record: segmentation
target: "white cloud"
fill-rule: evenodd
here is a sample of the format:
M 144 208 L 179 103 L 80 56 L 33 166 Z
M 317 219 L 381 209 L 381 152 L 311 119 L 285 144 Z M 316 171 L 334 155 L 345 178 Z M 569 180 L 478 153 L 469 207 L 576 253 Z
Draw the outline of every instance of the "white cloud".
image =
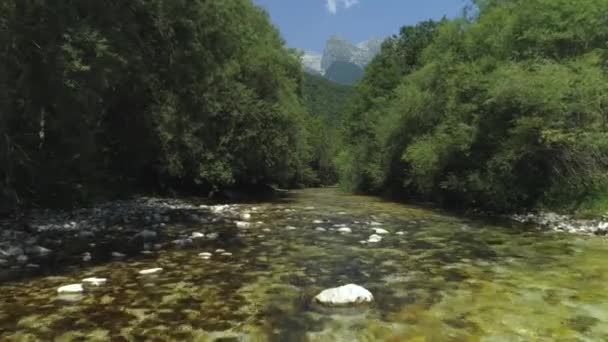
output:
M 358 0 L 327 0 L 326 6 L 328 10 L 331 14 L 336 14 L 339 6 L 341 5 L 345 8 L 347 9 L 355 5 L 360 1 Z

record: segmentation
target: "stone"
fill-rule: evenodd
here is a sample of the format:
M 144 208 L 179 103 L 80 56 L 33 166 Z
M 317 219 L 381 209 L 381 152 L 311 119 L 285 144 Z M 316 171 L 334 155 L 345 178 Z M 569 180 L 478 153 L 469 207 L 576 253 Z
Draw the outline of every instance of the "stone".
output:
M 107 279 L 106 278 L 102 278 L 92 277 L 90 278 L 86 278 L 81 281 L 84 283 L 93 286 L 99 286 L 104 285 L 107 281 Z
M 156 274 L 161 272 L 164 270 L 161 268 L 154 268 L 150 269 L 147 269 L 139 271 L 139 274 L 142 275 L 147 275 Z
M 223 249 L 216 249 L 215 253 L 222 253 L 227 252 Z
M 291 231 L 296 230 L 297 230 L 297 228 L 292 226 L 287 226 L 286 229 L 287 230 Z
M 405 232 L 401 231 L 400 231 L 396 233 L 397 235 L 401 236 L 405 235 Z
M 19 247 L 13 246 L 12 246 L 5 250 L 1 250 L 0 248 L 0 255 L 2 255 L 6 257 L 17 257 L 23 254 L 24 254 L 23 249 Z
M 322 227 L 318 227 L 314 229 L 317 231 L 320 232 L 324 232 L 328 231 L 324 228 Z
M 206 235 L 207 239 L 212 240 L 214 240 L 218 238 L 219 236 L 219 234 L 217 233 L 210 233 Z
M 321 224 L 324 222 L 321 220 L 314 220 L 313 223 L 316 224 Z
M 352 284 L 347 285 L 335 288 L 327 289 L 318 294 L 314 299 L 317 303 L 329 306 L 344 306 L 368 303 L 372 302 L 374 299 L 372 293 L 366 289 L 358 285 Z
M 220 254 L 223 256 L 230 256 L 234 255 L 230 252 L 224 252 Z
M 370 225 L 373 226 L 382 226 L 382 224 L 378 222 L 370 222 Z
M 205 237 L 206 236 L 202 233 L 198 232 L 195 232 L 191 234 L 191 238 L 194 239 L 200 239 Z
M 251 227 L 251 223 L 249 222 L 240 221 L 236 221 L 235 223 L 237 228 L 242 229 L 246 229 Z
M 25 255 L 21 255 L 16 258 L 18 259 L 16 259 L 19 264 L 26 264 L 28 262 L 29 258 Z
M 53 251 L 49 249 L 41 246 L 34 246 L 32 247 L 26 249 L 26 250 L 28 253 L 33 254 L 40 256 L 44 256 L 49 254 Z
M 244 221 L 248 221 L 251 220 L 252 215 L 246 212 L 240 215 L 240 219 Z
M 212 253 L 206 252 L 202 252 L 204 253 L 199 253 L 198 256 L 204 258 L 210 258 L 212 257 Z
M 381 228 L 373 228 L 373 230 L 374 230 L 376 234 L 380 235 L 384 235 L 389 234 L 389 231 L 386 230 Z
M 112 252 L 111 255 L 112 257 L 117 258 L 122 258 L 126 257 L 126 255 L 122 253 L 118 252 Z
M 343 227 L 338 229 L 338 232 L 346 234 L 352 233 L 352 229 L 348 227 Z
M 369 243 L 378 243 L 382 241 L 382 237 L 380 235 L 374 234 L 370 236 L 368 240 Z
M 92 259 L 91 253 L 87 252 L 83 254 L 82 257 L 83 262 L 90 262 Z
M 59 293 L 80 293 L 84 291 L 82 284 L 73 284 L 69 285 L 66 285 L 58 288 L 57 291 Z

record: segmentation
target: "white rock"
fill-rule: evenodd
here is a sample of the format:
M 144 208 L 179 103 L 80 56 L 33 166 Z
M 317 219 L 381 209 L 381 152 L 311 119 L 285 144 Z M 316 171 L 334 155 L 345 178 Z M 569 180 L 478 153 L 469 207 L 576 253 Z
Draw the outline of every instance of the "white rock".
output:
M 313 223 L 316 224 L 321 224 L 324 222 L 321 220 L 314 220 Z
M 248 221 L 251 220 L 251 214 L 245 212 L 240 215 L 240 219 L 244 221 Z
M 376 228 L 372 229 L 374 230 L 376 234 L 381 235 L 389 234 L 390 233 L 386 230 L 381 228 Z
M 220 254 L 223 256 L 232 256 L 233 254 L 229 252 L 225 252 Z
M 83 283 L 88 284 L 94 286 L 99 286 L 104 285 L 107 281 L 107 279 L 105 278 L 99 278 L 94 277 L 90 278 L 87 278 L 82 280 Z
M 291 230 L 289 231 L 297 230 L 297 228 L 292 226 L 288 226 L 287 228 L 286 226 L 286 230 Z
M 315 301 L 325 305 L 336 306 L 358 304 L 373 302 L 373 295 L 366 289 L 360 286 L 354 284 L 350 284 L 341 287 L 333 288 L 324 290 L 315 297 Z
M 352 232 L 351 228 L 347 227 L 343 227 L 339 229 L 338 228 L 338 232 L 347 234 L 352 233 Z
M 382 226 L 382 224 L 378 222 L 370 222 L 369 224 L 372 226 Z
M 318 227 L 314 229 L 317 231 L 322 232 L 326 232 L 326 229 L 322 227 Z
M 216 249 L 215 253 L 222 253 L 226 251 L 223 249 Z
M 374 234 L 370 236 L 368 240 L 369 243 L 378 243 L 382 241 L 382 237 L 379 235 Z
M 139 274 L 142 275 L 147 275 L 159 273 L 163 271 L 163 269 L 161 268 L 154 268 L 150 269 L 147 269 L 139 271 Z
M 194 232 L 193 234 L 192 232 L 191 239 L 200 239 L 205 237 L 206 236 L 202 233 L 198 232 Z
M 117 258 L 122 258 L 126 257 L 126 255 L 118 252 L 112 252 L 111 255 L 112 257 Z
M 200 257 L 209 257 L 209 259 L 212 255 L 213 254 L 208 252 L 204 252 L 197 255 Z
M 84 291 L 82 284 L 70 284 L 72 285 L 68 285 L 60 287 L 57 290 L 58 293 L 80 293 Z
M 401 236 L 405 235 L 405 232 L 401 231 L 397 232 L 396 234 Z
M 265 228 L 261 230 L 264 232 L 271 232 L 271 229 L 269 228 Z
M 250 228 L 251 227 L 251 223 L 250 222 L 236 221 L 235 223 L 237 228 L 244 229 Z

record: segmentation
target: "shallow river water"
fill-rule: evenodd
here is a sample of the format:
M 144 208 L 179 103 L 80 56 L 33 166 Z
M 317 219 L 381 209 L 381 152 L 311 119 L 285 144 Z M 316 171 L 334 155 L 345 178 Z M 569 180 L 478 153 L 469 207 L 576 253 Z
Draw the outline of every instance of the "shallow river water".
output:
M 222 239 L 202 243 L 193 248 L 158 251 L 155 255 L 137 257 L 87 268 L 76 268 L 53 275 L 0 284 L 0 341 L 395 341 L 608 341 L 608 239 L 538 231 L 528 227 L 463 218 L 437 211 L 388 202 L 375 198 L 342 194 L 337 189 L 311 189 L 292 192 L 285 201 L 244 205 L 243 209 L 257 208 L 251 220 L 265 223 L 248 229 L 237 229 L 232 226 L 200 227 L 200 231 L 221 231 Z M 375 301 L 372 305 L 348 309 L 327 309 L 311 304 L 313 297 L 322 289 L 350 283 L 361 285 L 373 293 Z M 107 285 L 88 289 L 80 296 L 59 296 L 55 289 L 91 276 L 108 278 Z M 379 244 L 363 244 L 378 226 L 389 231 Z M 219 248 L 226 249 L 232 256 L 213 255 L 208 261 L 197 256 L 202 252 L 214 252 Z M 158 275 L 140 276 L 138 270 L 160 266 L 165 270 Z M 352 229 L 352 234 L 340 234 L 333 225 L 345 224 Z

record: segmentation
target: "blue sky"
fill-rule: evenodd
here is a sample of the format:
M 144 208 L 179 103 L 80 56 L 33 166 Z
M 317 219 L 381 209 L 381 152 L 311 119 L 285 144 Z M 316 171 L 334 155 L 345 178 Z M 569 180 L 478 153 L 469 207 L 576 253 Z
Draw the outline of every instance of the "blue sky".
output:
M 385 37 L 398 32 L 401 26 L 414 23 L 431 18 L 438 19 L 444 16 L 453 17 L 461 14 L 467 0 L 253 0 L 264 8 L 270 13 L 273 22 L 280 30 L 289 47 L 295 47 L 318 52 L 322 52 L 326 41 L 332 34 L 337 34 L 355 43 L 363 41 L 373 37 Z

